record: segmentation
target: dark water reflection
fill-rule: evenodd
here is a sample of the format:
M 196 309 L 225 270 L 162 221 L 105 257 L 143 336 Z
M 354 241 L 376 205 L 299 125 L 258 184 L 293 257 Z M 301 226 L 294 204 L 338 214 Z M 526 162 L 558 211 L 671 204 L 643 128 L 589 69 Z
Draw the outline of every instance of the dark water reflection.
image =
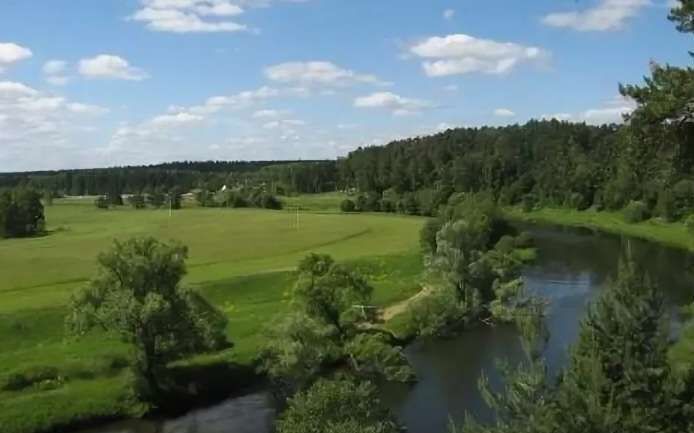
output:
M 551 335 L 544 355 L 551 373 L 555 373 L 566 364 L 568 349 L 577 337 L 579 324 L 588 303 L 616 273 L 620 257 L 628 253 L 641 268 L 645 269 L 665 293 L 673 321 L 673 332 L 677 332 L 678 307 L 694 300 L 694 260 L 691 254 L 638 240 L 630 240 L 586 230 L 525 226 L 534 235 L 539 252 L 537 261 L 523 271 L 528 290 L 550 300 L 547 322 Z M 417 373 L 419 381 L 413 386 L 391 384 L 383 387 L 383 399 L 393 410 L 411 433 L 443 433 L 448 431 L 449 420 L 463 421 L 466 412 L 484 421 L 492 420 L 492 415 L 483 403 L 477 387 L 478 378 L 484 370 L 494 386 L 501 382 L 496 370 L 497 360 L 505 360 L 513 366 L 526 360 L 517 334 L 511 326 L 474 329 L 452 340 L 432 340 L 418 341 L 405 350 Z M 214 407 L 194 412 L 182 418 L 162 422 L 144 421 L 131 421 L 93 429 L 84 433 L 270 433 L 275 412 L 270 397 L 263 393 L 230 400 Z

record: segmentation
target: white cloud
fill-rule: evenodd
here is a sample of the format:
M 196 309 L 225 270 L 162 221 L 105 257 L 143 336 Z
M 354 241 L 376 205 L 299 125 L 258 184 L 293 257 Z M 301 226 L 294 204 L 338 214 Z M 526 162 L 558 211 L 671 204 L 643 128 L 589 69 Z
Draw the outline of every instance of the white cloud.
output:
M 457 12 L 453 9 L 446 9 L 443 13 L 443 15 L 444 19 L 449 20 L 453 19 L 456 13 Z
M 6 68 L 20 61 L 30 58 L 33 54 L 31 50 L 16 44 L 7 42 L 5 43 L 0 42 L 0 73 L 4 72 Z
M 107 112 L 106 108 L 71 101 L 65 98 L 36 90 L 22 83 L 9 81 L 0 81 L 0 141 L 2 148 L 0 155 L 0 165 L 13 169 L 21 169 L 45 167 L 55 164 L 76 165 L 77 154 L 73 152 L 75 144 L 94 122 L 91 116 Z
M 552 120 L 565 121 L 569 121 L 573 120 L 574 116 L 572 114 L 568 113 L 555 113 L 553 114 L 544 114 L 539 117 L 543 120 Z
M 295 119 L 284 119 L 282 120 L 276 120 L 265 123 L 263 126 L 264 129 L 292 128 L 296 127 L 305 126 L 306 122 L 301 120 Z
M 94 105 L 79 103 L 67 103 L 67 109 L 73 113 L 94 115 L 98 115 L 105 114 L 109 112 L 109 110 L 103 107 L 98 106 Z
M 50 84 L 58 86 L 62 86 L 66 84 L 69 80 L 66 73 L 67 73 L 68 63 L 62 60 L 51 60 L 44 63 L 42 70 L 46 81 Z
M 554 27 L 569 28 L 580 31 L 610 31 L 622 29 L 628 20 L 634 17 L 645 7 L 652 3 L 650 0 L 599 0 L 596 6 L 580 11 L 571 11 L 552 13 L 545 16 L 542 21 L 546 25 Z
M 154 31 L 180 33 L 202 33 L 225 32 L 236 32 L 248 30 L 246 26 L 229 20 L 219 21 L 210 21 L 202 18 L 203 14 L 198 11 L 188 11 L 174 8 L 166 9 L 158 9 L 150 7 L 146 7 L 137 11 L 131 18 L 132 20 L 146 23 L 147 28 Z
M 416 99 L 406 98 L 391 92 L 378 92 L 370 95 L 356 98 L 354 102 L 354 106 L 360 108 L 381 108 L 389 110 L 395 115 L 406 115 L 415 114 L 425 109 L 432 107 L 432 104 L 426 101 Z
M 494 115 L 498 117 L 515 117 L 516 115 L 512 110 L 505 108 L 498 108 L 494 110 Z
M 267 78 L 273 81 L 288 84 L 294 84 L 306 86 L 320 86 L 343 87 L 361 83 L 366 84 L 385 84 L 376 77 L 372 75 L 357 73 L 351 70 L 345 69 L 327 61 L 309 61 L 307 62 L 289 62 L 271 66 L 265 69 L 265 74 Z
M 454 34 L 442 37 L 432 37 L 410 47 L 410 53 L 427 60 L 422 64 L 426 74 L 431 77 L 437 77 L 477 72 L 491 74 L 503 74 L 509 72 L 521 63 L 541 62 L 548 57 L 548 53 L 541 48 L 509 42 L 501 42 L 485 39 L 481 39 L 465 34 Z
M 180 33 L 211 33 L 226 32 L 230 33 L 247 31 L 251 30 L 245 25 L 230 19 L 239 16 L 245 12 L 243 7 L 265 7 L 270 6 L 272 0 L 140 0 L 140 8 L 128 18 L 131 20 L 144 23 L 147 28 L 153 31 Z M 300 3 L 305 0 L 283 0 L 292 3 Z
M 629 98 L 618 95 L 605 103 L 602 107 L 586 110 L 581 116 L 586 123 L 595 124 L 622 123 L 624 116 L 633 112 L 636 107 L 636 102 Z
M 128 61 L 118 56 L 106 54 L 102 54 L 93 58 L 83 59 L 79 62 L 79 70 L 80 74 L 88 78 L 111 79 L 116 79 L 140 81 L 149 78 L 149 75 L 141 69 L 131 66 Z
M 67 68 L 67 62 L 62 60 L 50 60 L 45 63 L 42 69 L 44 74 L 51 75 L 59 75 L 64 73 Z
M 186 125 L 198 123 L 205 119 L 203 116 L 193 114 L 185 112 L 181 112 L 174 114 L 167 114 L 158 116 L 152 119 L 151 123 L 158 126 L 171 126 Z
M 554 119 L 562 121 L 566 121 L 583 122 L 594 125 L 598 125 L 616 123 L 622 123 L 625 115 L 632 113 L 636 107 L 636 103 L 629 98 L 625 98 L 619 95 L 603 103 L 600 107 L 588 109 L 582 112 L 573 114 L 569 113 L 559 113 L 548 115 L 542 115 L 541 118 L 547 120 Z
M 273 119 L 281 117 L 290 113 L 286 110 L 265 109 L 263 110 L 258 110 L 253 113 L 252 117 L 258 119 Z

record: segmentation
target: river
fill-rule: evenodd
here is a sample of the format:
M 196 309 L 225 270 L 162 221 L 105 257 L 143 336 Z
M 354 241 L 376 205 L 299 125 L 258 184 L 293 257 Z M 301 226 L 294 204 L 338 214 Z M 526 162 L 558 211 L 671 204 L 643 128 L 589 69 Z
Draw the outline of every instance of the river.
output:
M 668 248 L 652 243 L 580 229 L 527 226 L 523 228 L 532 232 L 538 248 L 538 259 L 523 270 L 523 277 L 530 292 L 543 296 L 550 301 L 547 320 L 550 336 L 544 355 L 550 373 L 556 373 L 566 363 L 568 349 L 577 336 L 579 325 L 588 304 L 616 273 L 619 258 L 627 254 L 643 269 L 648 271 L 653 281 L 661 287 L 666 297 L 673 324 L 672 332 L 676 334 L 680 321 L 678 317 L 679 307 L 694 300 L 694 256 L 684 251 Z M 409 346 L 406 353 L 418 376 L 418 382 L 412 386 L 392 384 L 383 387 L 383 399 L 411 433 L 446 433 L 450 420 L 463 421 L 467 412 L 484 421 L 491 421 L 493 414 L 485 407 L 477 388 L 477 381 L 483 371 L 489 376 L 492 384 L 498 384 L 497 360 L 505 360 L 513 365 L 523 362 L 525 358 L 517 333 L 510 325 L 475 329 L 450 340 L 420 340 Z M 269 433 L 275 413 L 268 394 L 257 393 L 227 401 L 213 407 L 192 412 L 180 419 L 161 421 L 126 421 L 89 430 L 81 433 Z

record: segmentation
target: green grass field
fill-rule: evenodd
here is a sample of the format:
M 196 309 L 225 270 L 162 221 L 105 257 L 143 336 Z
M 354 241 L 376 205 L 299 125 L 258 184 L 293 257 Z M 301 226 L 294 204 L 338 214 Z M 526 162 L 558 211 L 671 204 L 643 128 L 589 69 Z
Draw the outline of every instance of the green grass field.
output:
M 86 282 L 94 274 L 97 254 L 109 247 L 113 240 L 142 235 L 181 241 L 189 247 L 188 275 L 184 283 L 195 287 L 230 316 L 229 337 L 236 344 L 232 350 L 214 357 L 247 365 L 251 364 L 263 339 L 263 329 L 275 316 L 287 311 L 287 295 L 294 282 L 293 268 L 309 252 L 331 254 L 336 260 L 352 263 L 367 275 L 375 289 L 374 303 L 383 306 L 407 298 L 418 291 L 423 265 L 418 250 L 418 235 L 423 219 L 388 215 L 345 215 L 337 213 L 300 212 L 297 220 L 296 211 L 233 210 L 225 209 L 186 209 L 177 211 L 170 217 L 167 210 L 98 210 L 88 201 L 58 201 L 46 210 L 49 234 L 41 238 L 0 240 L 0 388 L 15 374 L 33 376 L 51 367 L 61 379 L 43 386 L 32 386 L 16 391 L 0 391 L 0 431 L 7 433 L 41 431 L 49 427 L 93 418 L 137 414 L 140 409 L 127 402 L 127 370 L 123 368 L 128 349 L 111 336 L 95 334 L 78 341 L 65 339 L 63 329 L 66 302 L 73 290 Z M 333 194 L 303 199 L 314 204 L 301 207 L 323 211 L 340 199 Z M 203 363 L 210 359 L 202 357 L 193 361 Z
M 340 212 L 340 206 L 341 202 L 348 198 L 355 199 L 355 197 L 351 197 L 344 193 L 338 192 L 330 192 L 332 193 L 315 194 L 286 197 L 282 197 L 281 199 L 287 209 L 294 209 L 298 208 L 318 212 L 325 212 L 336 213 Z

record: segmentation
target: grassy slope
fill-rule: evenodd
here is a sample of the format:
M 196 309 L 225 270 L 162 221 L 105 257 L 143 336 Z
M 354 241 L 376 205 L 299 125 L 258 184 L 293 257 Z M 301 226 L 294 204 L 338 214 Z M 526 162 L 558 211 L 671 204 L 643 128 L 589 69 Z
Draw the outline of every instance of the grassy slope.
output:
M 245 364 L 251 363 L 262 340 L 262 330 L 271 318 L 287 310 L 286 295 L 294 280 L 292 269 L 307 252 L 330 253 L 338 260 L 353 263 L 366 273 L 375 288 L 375 302 L 382 305 L 409 297 L 418 290 L 418 278 L 423 266 L 416 248 L 421 219 L 380 215 L 300 214 L 298 231 L 295 213 L 251 210 L 189 209 L 177 212 L 170 218 L 167 211 L 97 210 L 89 203 L 58 202 L 46 211 L 52 234 L 41 238 L 0 241 L 0 340 L 4 349 L 0 353 L 0 383 L 10 374 L 48 366 L 55 367 L 68 379 L 65 385 L 50 391 L 31 388 L 18 392 L 0 392 L 0 431 L 7 433 L 37 430 L 54 423 L 60 424 L 93 416 L 111 416 L 138 410 L 124 402 L 127 385 L 125 372 L 118 366 L 127 354 L 125 346 L 104 335 L 94 335 L 78 342 L 65 340 L 63 334 L 64 304 L 73 290 L 88 279 L 95 269 L 95 256 L 117 238 L 148 234 L 159 238 L 180 240 L 190 247 L 189 274 L 185 282 L 199 288 L 205 296 L 230 315 L 229 335 L 237 346 L 224 357 Z
M 578 211 L 567 209 L 545 208 L 525 214 L 518 209 L 509 208 L 504 211 L 509 218 L 522 221 L 546 223 L 578 227 L 586 227 L 617 234 L 621 234 L 644 239 L 674 247 L 694 251 L 694 237 L 690 234 L 682 223 L 669 223 L 657 220 L 651 220 L 636 224 L 627 223 L 620 212 L 611 212 Z M 670 358 L 677 369 L 688 369 L 694 367 L 694 324 L 690 324 L 683 331 L 680 337 L 670 350 Z
M 688 233 L 683 223 L 669 223 L 654 219 L 635 224 L 627 223 L 620 212 L 615 212 L 578 211 L 569 209 L 553 208 L 543 208 L 526 214 L 517 208 L 506 208 L 505 213 L 508 218 L 521 221 L 546 223 L 577 227 L 587 227 L 607 232 L 640 238 L 679 248 L 694 250 L 694 236 Z

